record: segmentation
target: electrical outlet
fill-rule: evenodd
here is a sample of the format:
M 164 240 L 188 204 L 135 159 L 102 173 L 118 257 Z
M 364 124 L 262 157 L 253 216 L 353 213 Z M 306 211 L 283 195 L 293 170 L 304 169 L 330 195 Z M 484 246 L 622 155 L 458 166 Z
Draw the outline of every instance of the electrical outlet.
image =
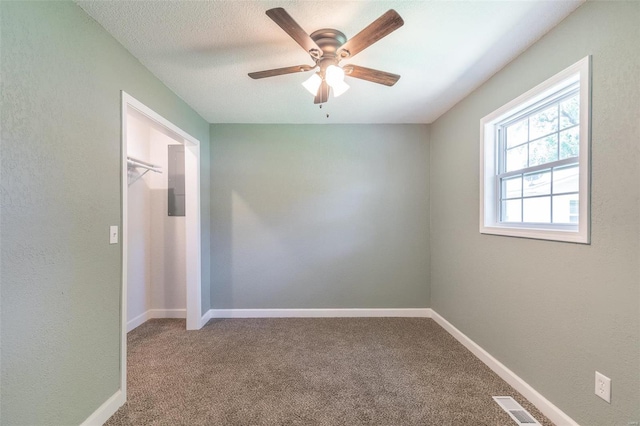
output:
M 611 379 L 596 371 L 595 374 L 595 394 L 604 400 L 609 403 L 611 402 Z

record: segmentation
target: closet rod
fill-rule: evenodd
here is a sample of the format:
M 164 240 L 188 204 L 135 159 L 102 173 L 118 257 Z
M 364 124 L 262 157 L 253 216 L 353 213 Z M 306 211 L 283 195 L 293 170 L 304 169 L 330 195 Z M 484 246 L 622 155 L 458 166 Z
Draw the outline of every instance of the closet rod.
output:
M 161 169 L 160 171 L 161 166 L 157 165 L 144 161 L 131 157 L 127 157 L 127 163 L 133 166 L 138 167 L 144 168 L 158 173 L 162 173 Z

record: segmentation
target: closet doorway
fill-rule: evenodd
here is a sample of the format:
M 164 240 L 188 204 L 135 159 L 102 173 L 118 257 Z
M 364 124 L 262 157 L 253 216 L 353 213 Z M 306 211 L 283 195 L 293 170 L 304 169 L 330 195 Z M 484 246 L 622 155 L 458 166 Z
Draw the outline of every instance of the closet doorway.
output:
M 197 140 L 126 93 L 122 92 L 122 258 L 123 271 L 121 299 L 121 373 L 121 388 L 126 395 L 126 336 L 128 332 L 151 318 L 186 318 L 186 329 L 193 330 L 201 328 L 201 276 L 200 211 L 200 144 Z

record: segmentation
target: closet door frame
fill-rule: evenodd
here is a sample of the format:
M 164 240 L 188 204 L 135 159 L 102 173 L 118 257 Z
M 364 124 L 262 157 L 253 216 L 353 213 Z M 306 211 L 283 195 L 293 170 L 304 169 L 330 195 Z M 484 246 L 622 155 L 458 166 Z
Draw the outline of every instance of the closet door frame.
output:
M 122 91 L 121 126 L 121 217 L 122 229 L 121 236 L 122 258 L 122 275 L 120 308 L 121 312 L 121 350 L 120 359 L 121 381 L 121 390 L 126 402 L 126 377 L 127 335 L 127 269 L 128 257 L 127 247 L 128 239 L 127 210 L 128 206 L 127 149 L 127 114 L 131 108 L 144 115 L 159 125 L 178 135 L 184 139 L 185 153 L 185 203 L 186 215 L 185 219 L 186 231 L 186 326 L 187 330 L 198 330 L 204 325 L 201 310 L 201 235 L 200 200 L 200 141 L 178 127 L 127 93 Z

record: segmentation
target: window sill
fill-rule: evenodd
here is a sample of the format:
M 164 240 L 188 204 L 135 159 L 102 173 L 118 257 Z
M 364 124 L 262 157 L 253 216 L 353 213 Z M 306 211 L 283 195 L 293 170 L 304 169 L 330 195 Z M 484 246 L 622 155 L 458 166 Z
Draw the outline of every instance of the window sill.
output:
M 585 230 L 580 231 L 547 229 L 519 227 L 497 226 L 499 225 L 489 226 L 480 226 L 480 233 L 483 234 L 503 236 L 532 239 L 583 244 L 590 244 L 589 233 Z

